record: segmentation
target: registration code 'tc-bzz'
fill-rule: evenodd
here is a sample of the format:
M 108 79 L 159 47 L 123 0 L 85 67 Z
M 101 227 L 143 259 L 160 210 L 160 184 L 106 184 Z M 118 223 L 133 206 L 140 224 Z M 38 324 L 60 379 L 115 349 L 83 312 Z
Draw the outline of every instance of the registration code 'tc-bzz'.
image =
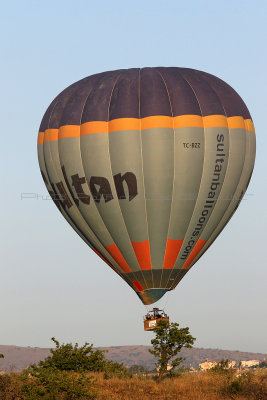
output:
M 200 147 L 200 143 L 198 142 L 188 143 L 190 142 L 185 143 L 184 141 L 183 146 L 183 147 L 188 149 L 190 148 L 195 149 L 199 149 Z

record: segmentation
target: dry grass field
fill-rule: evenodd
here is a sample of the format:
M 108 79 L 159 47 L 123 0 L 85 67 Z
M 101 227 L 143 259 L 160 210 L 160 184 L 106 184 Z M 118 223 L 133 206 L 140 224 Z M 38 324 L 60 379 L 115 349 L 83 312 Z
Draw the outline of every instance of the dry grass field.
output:
M 42 381 L 37 391 L 35 379 L 27 375 L 22 378 L 22 374 L 15 373 L 0 375 L 0 400 L 73 400 L 80 399 L 87 400 L 91 399 L 108 400 L 224 400 L 267 400 L 267 370 L 258 370 L 246 372 L 239 376 L 228 374 L 217 374 L 205 372 L 184 373 L 177 377 L 164 379 L 159 383 L 155 382 L 152 377 L 136 376 L 129 378 L 121 378 L 115 377 L 106 379 L 102 373 L 88 374 L 88 381 L 84 380 L 80 380 L 80 375 L 71 373 L 67 376 L 61 376 L 62 382 L 53 381 L 49 382 Z
M 158 384 L 152 379 L 139 379 L 135 377 L 131 379 L 124 380 L 116 378 L 105 380 L 98 374 L 96 385 L 99 391 L 99 398 L 102 400 L 227 400 L 233 399 L 238 400 L 267 400 L 267 370 L 246 374 L 240 377 L 231 377 L 207 373 L 186 373 L 177 378 L 165 379 Z

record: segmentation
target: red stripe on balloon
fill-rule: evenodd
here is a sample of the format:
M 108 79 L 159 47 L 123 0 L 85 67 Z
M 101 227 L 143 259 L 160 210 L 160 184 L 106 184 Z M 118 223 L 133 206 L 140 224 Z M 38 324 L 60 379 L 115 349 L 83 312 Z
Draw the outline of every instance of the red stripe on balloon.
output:
M 167 241 L 165 253 L 163 268 L 166 269 L 173 269 L 174 266 L 181 248 L 183 243 L 183 239 L 179 240 L 167 239 Z
M 103 256 L 102 255 L 97 249 L 93 248 L 92 249 L 104 262 L 112 268 L 115 272 L 119 274 L 118 272 L 107 259 Z
M 147 240 L 148 241 L 136 242 L 132 242 L 132 245 L 137 259 L 141 270 L 151 270 L 151 261 L 150 252 L 149 241 Z
M 143 291 L 143 289 L 141 285 L 138 281 L 133 281 L 133 283 L 139 291 Z
M 182 269 L 186 269 L 189 268 L 189 267 L 197 255 L 201 250 L 205 244 L 206 242 L 206 240 L 198 239 L 197 243 L 196 244 L 190 254 L 183 266 Z
M 131 270 L 129 266 L 123 256 L 115 243 L 113 244 L 105 247 L 110 254 L 117 263 L 125 273 L 127 273 L 131 272 Z

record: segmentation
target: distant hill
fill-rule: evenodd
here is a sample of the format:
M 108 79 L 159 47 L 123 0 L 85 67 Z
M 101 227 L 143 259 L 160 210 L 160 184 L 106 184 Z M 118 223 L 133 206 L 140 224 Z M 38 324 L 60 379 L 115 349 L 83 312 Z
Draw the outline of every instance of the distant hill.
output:
M 33 363 L 37 363 L 49 355 L 49 348 L 27 347 L 0 345 L 0 353 L 4 354 L 5 358 L 0 360 L 0 370 L 8 370 L 19 371 L 27 367 Z M 237 361 L 254 359 L 259 360 L 267 359 L 267 354 L 214 349 L 193 348 L 191 349 L 184 349 L 180 352 L 181 356 L 186 357 L 185 365 L 190 365 L 197 367 L 199 363 L 208 359 L 219 361 L 224 358 Z M 104 347 L 98 348 L 102 350 L 107 350 L 106 358 L 119 362 L 123 362 L 125 366 L 130 366 L 136 364 L 142 365 L 149 369 L 153 369 L 155 364 L 155 358 L 148 352 L 149 346 L 135 345 L 137 346 L 124 346 Z
M 215 349 L 191 348 L 193 349 L 183 349 L 180 353 L 181 356 L 186 358 L 184 365 L 197 368 L 199 363 L 208 359 L 219 361 L 223 359 L 228 359 L 237 361 L 246 360 L 262 360 L 267 359 L 267 354 L 235 351 Z M 155 358 L 147 351 L 152 346 L 143 346 L 121 346 L 101 348 L 108 350 L 106 357 L 114 361 L 123 362 L 125 366 L 130 366 L 134 364 L 140 364 L 152 370 L 155 366 Z

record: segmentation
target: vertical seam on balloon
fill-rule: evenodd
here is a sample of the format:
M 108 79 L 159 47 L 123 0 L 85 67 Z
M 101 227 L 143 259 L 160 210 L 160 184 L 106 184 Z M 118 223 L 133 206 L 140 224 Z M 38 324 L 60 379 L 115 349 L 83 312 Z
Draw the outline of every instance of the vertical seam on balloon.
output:
M 241 111 L 239 115 L 243 117 L 243 120 L 245 120 L 249 118 L 253 122 L 249 111 L 245 103 L 239 94 L 239 93 L 236 92 L 234 88 L 233 88 L 227 83 L 222 80 L 223 79 L 217 78 L 220 82 L 221 82 L 229 89 L 239 102 L 239 107 Z M 215 77 L 211 74 L 206 72 L 200 71 L 196 71 L 199 73 L 203 76 L 213 78 Z
M 146 191 L 144 173 L 144 167 L 143 148 L 142 139 L 141 118 L 141 68 L 139 68 L 138 85 L 138 101 L 139 121 L 139 130 L 140 144 L 140 148 L 142 164 L 141 166 L 142 170 L 142 175 L 144 194 L 144 200 L 145 214 L 146 220 L 147 234 L 149 246 L 149 253 L 150 251 L 150 241 L 149 236 L 148 221 L 147 210 L 146 195 Z M 151 266 L 152 286 L 154 289 L 154 284 L 153 267 L 151 262 Z M 150 259 L 151 257 L 151 252 L 150 254 Z
M 171 219 L 173 204 L 174 189 L 175 177 L 175 138 L 174 119 L 173 110 L 169 91 L 165 80 L 162 75 L 160 71 L 157 70 L 158 74 L 160 75 L 163 82 L 165 86 L 167 93 L 170 105 L 171 113 L 172 117 L 173 133 L 173 149 L 174 153 L 173 158 L 173 175 L 172 192 L 172 196 L 170 210 L 169 220 L 167 234 L 165 247 L 165 251 L 164 258 L 165 259 L 166 250 L 167 246 L 167 242 L 169 234 Z M 164 269 L 163 270 L 163 265 L 162 267 L 160 283 L 160 287 L 161 287 L 161 283 Z M 169 272 L 169 277 L 170 277 L 172 269 Z M 169 278 L 166 282 L 166 286 L 169 280 Z M 164 260 L 163 261 L 164 264 Z
M 62 209 L 61 211 L 65 218 L 66 218 L 67 215 L 67 222 L 70 223 L 70 224 L 76 232 L 85 242 L 90 248 L 94 249 L 94 247 L 91 243 L 90 241 L 80 228 L 78 226 L 71 216 L 68 213 L 64 208 L 62 212 Z M 50 121 L 54 110 L 58 102 L 56 102 L 50 114 L 48 122 L 48 126 L 49 128 Z M 51 188 L 51 180 L 48 173 L 47 165 L 45 164 L 46 169 L 50 184 Z M 48 149 L 51 156 L 51 143 L 49 143 L 49 145 Z M 76 205 L 74 201 L 74 203 L 74 208 Z M 45 155 L 44 157 L 44 162 L 45 160 Z M 60 155 L 59 157 L 59 162 L 60 160 Z M 70 220 L 71 222 L 71 223 L 69 222 Z M 57 144 L 58 146 L 58 141 Z M 43 153 L 44 155 L 44 150 Z M 120 275 L 119 271 L 118 272 Z
M 189 222 L 188 227 L 185 233 L 184 238 L 186 237 L 195 209 L 197 200 L 200 191 L 201 183 L 203 178 L 203 174 L 205 155 L 205 128 L 203 123 L 203 132 L 204 148 L 203 161 L 202 172 L 198 190 L 198 195 L 196 196 L 196 200 L 194 208 Z M 182 78 L 188 85 L 192 91 L 195 97 L 198 104 L 202 119 L 203 121 L 203 115 L 199 101 L 193 88 L 183 75 L 181 69 L 179 68 L 178 70 L 179 75 L 180 74 Z M 171 290 L 175 288 L 176 286 L 177 277 L 176 277 L 171 285 L 169 290 Z M 175 268 L 175 264 L 172 270 L 172 271 L 176 269 L 181 270 L 181 268 Z M 170 273 L 169 279 L 166 285 L 168 285 L 171 275 Z M 176 261 L 177 263 L 177 258 Z M 179 273 L 178 276 L 179 278 Z M 178 282 L 179 284 L 179 279 Z
M 87 179 L 85 172 L 84 164 L 82 154 L 82 152 L 80 151 L 81 160 L 81 164 L 86 182 L 88 190 L 92 198 L 93 198 Z M 105 228 L 110 236 L 110 237 L 115 244 L 115 242 L 113 238 L 108 230 L 103 218 L 101 214 L 96 205 L 95 204 L 95 209 L 97 212 L 105 227 Z M 116 261 L 109 252 L 105 249 L 105 251 L 112 259 L 115 264 L 114 269 L 115 267 L 118 271 L 121 276 L 123 272 L 121 269 L 121 268 Z M 81 112 L 80 123 L 81 123 L 85 106 L 87 102 L 91 92 L 90 92 L 87 97 L 85 101 Z M 81 135 L 80 136 L 79 145 L 81 150 Z M 100 81 L 104 79 L 105 78 L 101 78 Z M 81 129 L 80 127 L 80 131 L 81 133 Z M 106 247 L 104 246 L 103 246 L 104 248 Z
M 217 235 L 212 239 L 211 243 L 208 243 L 208 240 L 204 247 L 203 248 L 200 253 L 200 257 L 199 255 L 196 259 L 196 262 L 203 254 L 202 250 L 205 249 L 204 252 L 206 251 L 207 247 L 209 247 L 217 238 L 220 234 L 224 228 L 228 223 L 232 217 L 235 213 L 237 209 L 236 207 L 233 212 L 230 215 L 226 222 L 219 231 Z M 229 205 L 225 211 L 219 223 L 220 223 L 231 206 L 232 202 L 232 199 Z M 245 161 L 246 157 L 244 157 L 243 166 L 242 171 L 240 176 L 241 176 L 244 170 L 245 166 Z M 211 236 L 211 238 L 214 233 L 216 229 L 216 226 L 212 232 Z M 239 204 L 245 194 L 245 191 L 241 199 L 239 199 Z M 246 142 L 246 146 L 247 148 L 247 144 Z M 234 196 L 236 192 L 237 191 L 235 191 Z M 246 141 L 247 143 L 247 138 Z
M 229 146 L 228 151 L 227 164 L 224 177 L 223 180 L 220 191 L 211 213 L 208 218 L 206 225 L 202 232 L 202 234 L 204 233 L 207 226 L 208 222 L 214 213 L 215 211 L 216 206 L 218 203 L 219 198 L 220 200 L 222 190 L 225 183 L 225 178 L 227 174 L 227 172 L 229 168 L 230 146 L 230 131 L 229 127 L 228 120 L 225 108 L 221 101 L 220 97 L 216 90 L 205 78 L 200 72 L 200 74 L 201 78 L 206 82 L 215 93 L 221 105 L 225 115 L 228 131 L 228 138 Z M 191 268 L 200 257 L 196 256 L 196 261 L 191 264 L 189 268 Z M 207 248 L 206 244 L 200 252 L 202 255 L 203 253 L 203 249 Z M 243 170 L 244 165 L 244 163 L 239 176 L 239 180 Z M 228 208 L 227 206 L 227 210 L 231 203 L 230 201 Z M 219 222 L 222 220 L 223 216 L 222 217 Z M 245 147 L 245 151 L 246 153 L 246 149 Z M 244 154 L 244 158 L 245 160 L 245 156 Z
M 189 230 L 190 225 L 195 211 L 198 197 L 200 192 L 201 184 L 203 180 L 203 174 L 205 161 L 206 147 L 205 127 L 203 123 L 203 131 L 204 149 L 203 160 L 202 171 L 197 197 L 196 195 L 196 200 L 188 226 L 184 236 L 184 238 L 186 237 Z M 200 103 L 194 90 L 194 89 L 187 80 L 182 73 L 182 71 L 180 71 L 180 73 L 185 82 L 188 84 L 192 91 L 195 97 L 200 109 L 202 119 L 203 119 L 203 115 Z M 175 288 L 175 283 L 176 279 L 174 279 L 173 283 L 171 286 L 170 290 L 174 288 Z M 189 256 L 191 252 L 190 252 L 186 258 L 185 261 Z M 175 270 L 175 265 L 174 268 Z M 180 269 L 182 268 L 177 268 Z
M 229 137 L 229 127 L 225 110 L 220 100 L 220 98 L 216 91 L 213 88 L 203 77 L 201 73 L 200 75 L 204 82 L 205 81 L 208 86 L 209 86 L 210 90 L 214 92 L 216 96 L 218 101 L 220 104 L 224 112 L 224 114 L 226 118 L 228 130 L 228 139 Z M 219 196 L 218 196 L 216 201 L 214 205 L 211 213 L 208 217 L 206 221 L 206 225 L 205 226 L 201 232 L 202 235 L 205 230 L 205 228 L 210 218 L 213 213 L 217 203 Z M 229 150 L 228 148 L 228 153 L 227 164 L 223 181 L 224 184 L 227 168 L 229 164 Z M 191 263 L 187 269 L 189 270 L 195 263 L 195 261 L 196 263 L 195 258 Z M 205 152 L 204 154 L 204 160 L 203 165 L 202 176 L 203 178 L 203 173 L 205 161 Z M 222 183 L 220 190 L 219 191 L 219 195 L 220 195 L 223 185 Z M 194 249 L 192 249 L 185 261 L 187 260 L 193 250 Z M 192 219 L 191 217 L 191 219 L 187 229 L 189 229 L 190 224 Z M 193 216 L 195 209 L 195 207 L 192 214 L 192 218 Z M 202 184 L 202 178 L 199 189 L 200 192 L 201 182 Z M 228 140 L 229 142 L 230 144 L 230 140 Z M 199 75 L 198 72 L 197 75 Z
M 106 249 L 104 245 L 101 240 L 92 228 L 90 224 L 85 220 L 86 223 L 89 227 L 95 237 L 102 247 L 101 252 L 104 254 L 107 259 L 107 260 L 111 262 L 109 259 L 110 258 L 115 262 L 115 266 L 113 265 L 114 268 L 119 275 L 123 274 L 122 273 L 119 266 L 108 251 Z M 81 140 L 79 140 L 80 158 L 81 162 L 81 166 L 83 170 L 84 176 L 88 190 L 92 198 L 92 192 L 91 194 L 90 188 L 88 184 L 87 179 L 84 168 L 83 161 L 81 155 Z M 81 110 L 80 122 L 80 126 L 79 128 L 81 133 L 81 123 L 84 109 L 90 95 L 92 91 L 92 88 L 87 95 Z M 111 239 L 112 240 L 113 240 L 106 227 L 97 207 L 95 205 L 95 208 L 107 231 Z M 79 212 L 81 213 L 83 217 L 83 215 L 82 211 Z M 97 81 L 100 82 L 101 78 Z M 81 135 L 78 137 L 81 138 Z M 100 253 L 100 250 L 96 249 L 99 251 Z
M 50 127 L 50 124 L 51 118 L 55 108 L 58 103 L 58 101 L 56 101 L 53 108 L 52 109 L 49 116 L 47 125 L 47 129 L 51 128 Z
M 235 213 L 237 209 L 238 208 L 235 208 L 226 222 L 212 240 L 210 244 L 207 242 L 203 248 L 202 251 L 203 249 L 207 249 L 207 245 L 209 247 L 217 238 L 220 234 L 226 225 L 231 219 Z M 222 221 L 225 215 L 228 211 L 231 206 L 232 202 L 232 200 L 231 200 L 221 219 L 219 223 Z M 245 169 L 246 153 L 244 158 L 242 170 L 240 176 L 241 177 Z M 245 132 L 246 136 L 246 139 L 245 154 L 247 150 L 247 138 L 249 133 Z M 216 226 L 212 232 L 211 236 L 212 238 L 212 236 L 216 230 Z M 196 261 L 203 255 L 203 251 L 199 257 L 197 257 Z M 235 196 L 237 189 L 237 187 L 233 195 Z M 239 203 L 242 199 L 245 193 L 245 191 L 242 197 L 239 201 Z M 205 252 L 207 250 L 204 250 L 204 251 Z
M 69 214 L 63 209 L 61 212 L 64 217 L 67 221 L 69 223 L 79 236 L 83 238 L 89 247 L 91 247 L 92 246 L 89 240 L 88 239 L 79 228 L 75 222 Z M 54 192 L 54 190 L 52 186 L 52 181 L 49 174 L 48 169 L 45 158 L 44 143 L 43 146 L 43 156 L 44 164 L 46 171 L 49 183 Z M 48 146 L 47 150 L 51 157 L 51 142 L 47 142 L 46 146 Z M 66 217 L 67 215 L 67 219 Z
M 69 190 L 68 190 L 70 197 L 73 201 L 73 205 L 76 210 L 81 218 L 88 229 L 91 237 L 87 237 L 87 235 L 83 234 L 83 238 L 84 236 L 90 244 L 90 248 L 94 248 L 100 253 L 104 252 L 103 251 L 102 247 L 104 248 L 103 244 L 101 242 L 98 237 L 91 228 L 90 224 L 86 221 L 82 212 L 76 204 L 74 194 Z M 62 160 L 62 156 L 60 151 L 59 140 L 57 142 L 58 148 L 58 152 L 60 164 L 60 166 L 62 165 L 61 160 Z M 71 219 L 73 223 L 78 228 L 77 224 L 76 223 L 68 213 L 67 214 Z M 73 92 L 73 94 L 79 91 L 81 84 L 79 84 L 77 89 Z M 92 244 L 91 240 L 96 241 L 96 244 Z M 68 101 L 67 102 L 65 108 L 67 107 Z M 63 174 L 63 176 L 65 182 L 65 178 Z M 62 113 L 62 115 L 64 111 L 63 109 Z M 85 82 L 81 83 L 84 84 L 84 83 Z M 100 249 L 99 247 L 100 244 Z
M 109 122 L 110 106 L 113 93 L 115 87 L 121 75 L 120 73 L 119 75 L 115 81 L 115 82 L 112 88 L 109 100 L 108 109 L 108 115 L 107 117 L 108 121 L 107 127 L 108 125 L 108 133 L 107 131 L 108 139 L 108 149 L 107 147 L 108 152 L 109 164 L 111 175 L 112 176 L 113 176 L 112 165 L 111 167 L 110 147 L 109 128 Z M 120 214 L 121 212 L 122 221 L 125 227 L 126 232 L 129 239 L 130 247 L 140 269 L 140 267 L 138 261 L 135 254 L 132 246 L 131 241 L 129 234 L 123 215 L 119 202 L 118 198 L 115 197 L 114 200 L 117 201 L 117 204 L 119 208 Z M 139 280 L 135 277 L 135 272 L 140 272 L 138 271 L 131 271 L 131 272 L 135 278 L 135 280 Z M 123 252 L 119 249 L 123 257 L 127 263 L 128 265 L 128 262 L 123 254 Z
M 206 224 L 201 234 L 203 234 L 208 223 L 212 215 L 213 214 L 220 196 L 225 180 L 225 177 L 227 173 L 227 170 L 229 166 L 229 162 L 230 144 L 230 133 L 228 121 L 225 109 L 221 101 L 219 96 L 216 91 L 208 81 L 204 78 L 202 74 L 199 74 L 201 77 L 207 84 L 211 89 L 211 90 L 215 92 L 216 96 L 224 111 L 225 116 L 228 130 L 228 140 L 229 144 L 228 153 L 227 164 L 223 181 L 221 188 L 219 192 L 219 196 L 218 196 L 214 205 L 211 213 L 208 218 L 206 222 Z M 203 249 L 207 248 L 206 243 L 201 250 L 200 253 L 201 255 L 199 256 L 197 255 L 196 259 L 194 259 L 187 269 L 191 269 L 193 266 L 201 256 L 203 253 Z M 204 167 L 204 162 L 203 165 Z
M 204 254 L 206 250 L 220 234 L 221 233 L 223 229 L 235 213 L 235 209 L 234 211 L 230 217 L 226 222 L 212 241 L 211 244 L 205 244 L 205 245 L 198 256 L 197 257 L 195 262 L 194 263 Z M 228 119 L 227 121 L 229 138 L 229 148 L 227 164 L 226 172 L 224 178 L 224 179 L 221 190 L 219 196 L 220 198 L 221 191 L 222 191 L 225 180 L 225 179 L 229 165 L 230 144 L 230 132 L 229 128 Z M 239 181 L 244 170 L 245 164 L 246 155 L 247 141 L 247 134 L 245 129 L 244 127 L 246 138 L 245 145 L 245 149 L 243 161 L 243 166 L 241 170 L 241 172 L 239 176 Z M 226 116 L 226 114 L 225 109 L 222 103 L 221 103 L 219 95 L 217 93 L 216 89 L 214 89 L 210 83 L 206 80 L 202 73 L 200 73 L 201 77 L 210 85 L 215 92 L 216 93 L 224 111 Z M 231 207 L 232 200 L 231 200 L 227 208 L 223 214 L 218 224 L 220 223 L 229 209 L 230 205 Z M 216 229 L 216 227 L 212 230 L 211 236 L 212 236 Z M 215 208 L 217 201 L 216 202 L 214 208 L 210 216 L 211 217 L 215 209 Z M 189 267 L 191 268 L 194 264 L 193 264 Z M 236 193 L 235 189 L 234 195 Z M 203 231 L 204 233 L 205 229 L 205 227 Z M 236 188 L 237 190 L 238 184 Z M 244 121 L 244 116 L 243 119 Z
M 105 248 L 105 247 L 98 236 L 91 227 L 90 223 L 85 219 L 84 214 L 76 204 L 74 194 L 72 193 L 68 190 L 70 197 L 73 201 L 73 205 L 76 210 L 78 211 L 79 215 L 88 229 L 91 237 L 87 237 L 84 233 L 83 236 L 87 238 L 87 242 L 91 243 L 90 247 L 94 249 L 95 248 L 99 253 L 103 254 L 103 258 L 107 258 L 107 261 L 110 261 L 108 256 L 106 255 L 109 254 Z M 59 140 L 57 141 L 58 145 L 58 152 L 60 164 L 60 166 L 62 165 L 61 160 L 62 162 L 62 155 L 60 151 L 60 149 Z M 120 270 L 118 270 L 117 266 L 114 266 L 114 268 L 118 274 L 121 274 Z M 84 105 L 83 103 L 83 108 L 91 92 L 90 90 L 90 92 L 86 98 Z M 71 219 L 73 223 L 78 229 L 77 225 L 73 219 Z M 79 87 L 75 90 L 75 94 L 78 90 L 79 92 L 80 85 L 77 86 Z M 92 243 L 91 240 L 95 241 L 96 243 L 97 244 Z M 79 142 L 79 150 L 80 148 L 80 140 Z M 71 218 L 69 215 L 68 213 L 69 218 Z M 82 112 L 81 110 L 81 114 L 82 116 Z M 66 106 L 68 103 L 67 101 Z M 81 119 L 80 122 L 81 124 Z
M 63 209 L 63 213 L 64 217 L 66 215 L 68 219 L 67 219 L 67 223 L 69 218 L 72 224 L 75 228 L 74 229 L 85 241 L 89 247 L 94 248 L 93 244 L 91 242 L 90 238 L 88 238 L 86 234 L 79 228 L 77 224 L 73 218 L 67 211 L 67 210 Z M 51 150 L 52 142 L 47 142 L 47 150 L 51 158 L 52 158 L 52 154 Z M 56 140 L 58 152 L 59 166 L 61 169 L 60 157 L 59 152 L 58 139 L 57 142 Z M 45 161 L 45 165 L 50 184 L 51 188 L 52 187 L 51 183 L 51 179 L 49 175 L 47 166 Z M 57 179 L 61 180 L 59 176 L 55 167 L 52 168 L 54 168 L 54 172 L 57 177 Z M 64 187 L 71 199 L 72 198 L 73 200 L 73 197 L 69 191 L 68 188 Z M 55 108 L 54 106 L 50 114 L 49 123 Z M 80 214 L 80 212 L 78 208 L 75 203 L 73 201 L 73 206 L 75 209 L 75 206 Z M 43 150 L 44 158 L 44 162 L 45 160 L 45 153 Z M 65 180 L 63 179 L 63 180 L 65 184 Z

